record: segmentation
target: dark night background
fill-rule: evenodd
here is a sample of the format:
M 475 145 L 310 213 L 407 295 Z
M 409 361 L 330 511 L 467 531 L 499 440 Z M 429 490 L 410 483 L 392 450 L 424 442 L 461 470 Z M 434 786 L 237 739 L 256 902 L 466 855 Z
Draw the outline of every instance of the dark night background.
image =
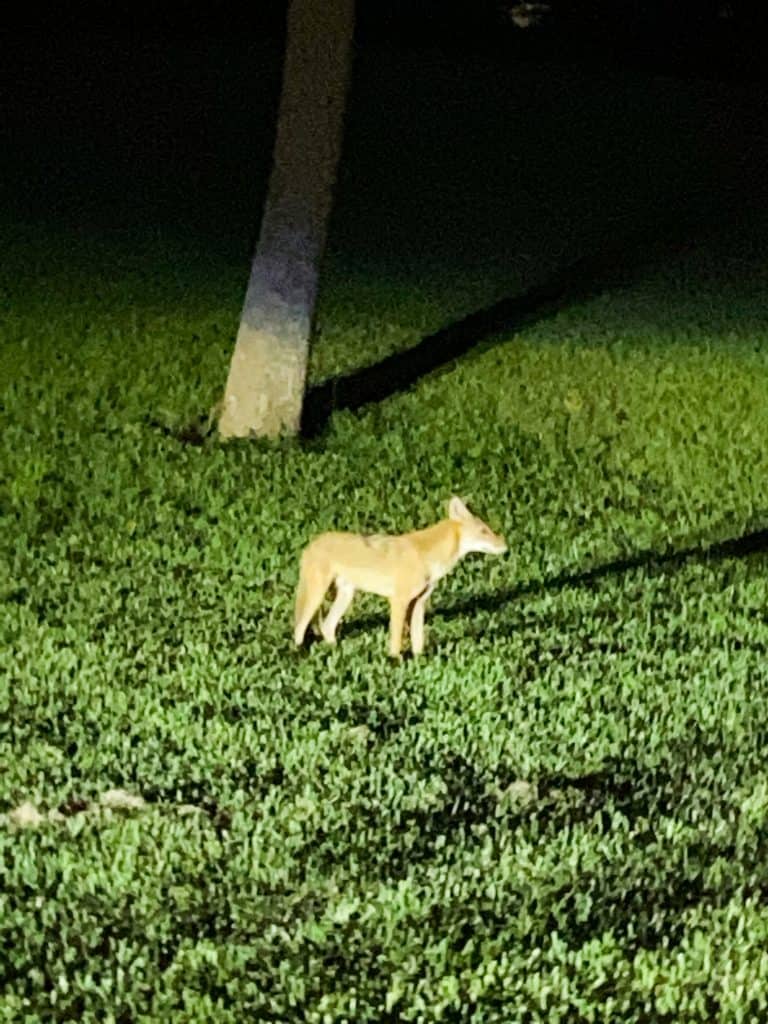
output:
M 358 263 L 374 249 L 407 274 L 420 273 L 424 252 L 439 262 L 459 254 L 469 268 L 519 265 L 519 253 L 540 252 L 526 267 L 528 282 L 603 251 L 676 239 L 685 244 L 709 230 L 760 222 L 768 206 L 767 70 L 765 20 L 758 5 L 742 0 L 661 1 L 555 0 L 534 28 L 517 29 L 499 0 L 394 0 L 388 3 L 365 0 L 356 6 L 356 42 L 344 141 L 329 245 Z M 257 237 L 271 164 L 284 46 L 285 1 L 265 0 L 248 8 L 235 4 L 120 2 L 25 6 L 6 37 L 6 58 L 0 67 L 5 112 L 0 141 L 6 160 L 0 184 L 0 218 L 25 232 L 32 223 L 64 233 L 70 239 L 183 238 L 191 254 L 221 255 L 244 279 Z M 705 119 L 682 131 L 675 115 L 661 110 L 656 143 L 654 101 L 685 111 L 691 86 L 707 94 Z M 516 196 L 483 221 L 481 194 Z M 602 281 L 605 259 L 589 275 Z
M 554 0 L 534 31 L 513 28 L 507 11 L 515 5 L 494 0 L 365 0 L 357 5 L 357 38 L 359 45 L 389 44 L 407 46 L 435 45 L 460 50 L 480 50 L 529 57 L 588 62 L 595 66 L 630 66 L 649 71 L 731 78 L 766 78 L 764 5 L 748 0 Z M 178 40 L 223 39 L 236 46 L 256 37 L 281 38 L 286 0 L 260 0 L 258 4 L 181 2 L 160 4 L 124 1 L 115 3 L 84 3 L 68 5 L 31 4 L 16 8 L 6 41 L 14 57 L 6 70 L 17 71 L 21 61 L 107 36 L 133 43 L 161 44 Z
M 55 211 L 63 214 L 84 188 L 91 207 L 106 178 L 118 181 L 126 175 L 135 194 L 171 173 L 165 185 L 172 188 L 174 161 L 194 185 L 206 181 L 214 164 L 233 160 L 208 129 L 210 110 L 216 106 L 255 104 L 254 116 L 274 117 L 279 85 L 285 2 L 264 0 L 248 7 L 235 3 L 123 3 L 31 4 L 16 9 L 13 26 L 8 19 L 0 81 L 5 112 L 0 141 L 7 156 L 2 201 L 6 209 L 28 217 Z M 625 0 L 557 0 L 536 28 L 515 29 L 503 6 L 493 0 L 365 2 L 358 3 L 356 31 L 358 61 L 371 48 L 441 51 L 445 54 L 480 53 L 509 67 L 517 61 L 573 63 L 596 73 L 628 70 L 636 74 L 707 78 L 753 85 L 756 100 L 744 131 L 752 137 L 767 75 L 765 17 L 759 4 L 738 0 Z M 262 76 L 257 86 L 249 71 L 257 65 Z M 269 162 L 253 172 L 264 177 Z M 231 70 L 242 69 L 239 86 Z M 263 86 L 265 67 L 271 91 Z

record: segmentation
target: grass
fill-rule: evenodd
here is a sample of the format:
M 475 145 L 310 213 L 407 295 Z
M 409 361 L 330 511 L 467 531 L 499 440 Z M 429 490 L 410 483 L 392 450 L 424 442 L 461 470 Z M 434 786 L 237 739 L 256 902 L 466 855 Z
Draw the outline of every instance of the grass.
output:
M 52 225 L 19 221 L 4 228 L 0 370 L 3 445 L 0 475 L 0 702 L 0 1020 L 203 1020 L 742 1021 L 765 1014 L 768 781 L 764 765 L 766 706 L 766 472 L 768 468 L 768 341 L 762 313 L 764 234 L 709 233 L 705 244 L 644 270 L 636 280 L 485 345 L 387 403 L 334 416 L 324 437 L 311 444 L 186 444 L 176 435 L 219 397 L 237 320 L 245 272 L 227 238 L 192 248 L 188 237 L 134 227 L 106 238 L 86 227 L 75 240 Z M 313 379 L 382 357 L 557 263 L 550 232 L 519 224 L 533 258 L 509 263 L 500 246 L 468 274 L 461 209 L 451 221 L 437 189 L 414 238 L 434 214 L 459 227 L 418 262 L 416 247 L 365 255 L 360 196 L 338 219 L 325 274 Z M 467 561 L 440 585 L 431 602 L 425 658 L 392 664 L 386 656 L 386 610 L 372 597 L 355 604 L 336 648 L 292 649 L 290 620 L 298 554 L 311 535 L 327 527 L 399 531 L 433 521 L 454 491 L 508 537 L 510 557 Z M 109 808 L 99 801 L 115 787 L 144 799 L 140 808 Z M 11 813 L 28 800 L 44 819 L 20 828 Z M 369 202 L 372 232 L 397 197 Z M 360 154 L 341 185 L 350 191 L 371 155 Z M 754 533 L 742 554 L 719 543 Z M 492 238 L 493 201 L 477 228 Z M 541 164 L 541 193 L 558 191 Z M 403 224 L 414 190 L 403 190 Z

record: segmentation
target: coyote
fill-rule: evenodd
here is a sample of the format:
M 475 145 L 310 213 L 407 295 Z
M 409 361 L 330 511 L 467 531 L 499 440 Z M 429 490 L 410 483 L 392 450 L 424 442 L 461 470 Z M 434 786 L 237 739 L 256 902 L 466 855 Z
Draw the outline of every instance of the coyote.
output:
M 327 615 L 320 624 L 321 636 L 333 645 L 337 627 L 358 589 L 388 598 L 390 602 L 390 625 L 389 652 L 394 658 L 400 655 L 403 629 L 409 609 L 412 654 L 417 655 L 423 652 L 425 605 L 437 582 L 450 571 L 460 558 L 471 552 L 502 554 L 508 549 L 505 540 L 480 519 L 473 515 L 459 497 L 450 498 L 447 518 L 427 528 L 400 535 L 363 535 L 347 532 L 329 532 L 319 535 L 308 544 L 302 555 L 299 581 L 296 595 L 294 640 L 297 645 L 302 645 L 308 625 L 319 608 L 331 583 L 335 583 L 335 598 Z

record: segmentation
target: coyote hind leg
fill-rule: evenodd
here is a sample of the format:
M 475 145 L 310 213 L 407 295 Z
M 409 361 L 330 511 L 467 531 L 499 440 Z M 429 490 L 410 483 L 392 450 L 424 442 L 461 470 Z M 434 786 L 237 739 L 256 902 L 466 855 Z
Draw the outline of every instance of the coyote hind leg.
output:
M 316 568 L 307 567 L 303 565 L 301 571 L 296 598 L 294 621 L 294 642 L 298 647 L 303 643 L 307 628 L 321 605 L 326 592 L 331 582 L 331 578 Z
M 336 595 L 332 605 L 327 615 L 321 624 L 321 633 L 328 644 L 334 644 L 336 630 L 342 617 L 348 609 L 355 594 L 354 586 L 337 578 L 336 583 Z

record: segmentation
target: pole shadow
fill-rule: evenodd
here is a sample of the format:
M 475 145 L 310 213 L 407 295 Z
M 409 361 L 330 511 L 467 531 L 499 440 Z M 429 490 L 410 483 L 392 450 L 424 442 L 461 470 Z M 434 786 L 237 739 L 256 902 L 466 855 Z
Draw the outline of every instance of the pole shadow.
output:
M 504 298 L 490 306 L 472 313 L 432 333 L 410 348 L 348 374 L 335 376 L 308 389 L 303 404 L 300 433 L 305 440 L 315 439 L 324 431 L 334 411 L 345 409 L 353 410 L 409 389 L 422 377 L 458 358 L 499 332 L 517 331 L 524 327 L 552 316 L 572 303 L 594 297 L 607 288 L 625 285 L 644 265 L 679 246 L 679 230 L 674 237 L 638 236 L 602 245 L 599 249 L 574 261 L 518 296 Z

